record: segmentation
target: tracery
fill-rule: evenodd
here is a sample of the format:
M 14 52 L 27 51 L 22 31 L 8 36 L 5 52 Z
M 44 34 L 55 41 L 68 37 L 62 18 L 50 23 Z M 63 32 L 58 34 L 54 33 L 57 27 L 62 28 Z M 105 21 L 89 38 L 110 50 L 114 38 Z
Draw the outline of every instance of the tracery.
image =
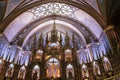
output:
M 76 25 L 68 24 L 66 26 L 64 21 L 66 21 L 66 23 L 71 22 L 75 20 L 76 22 L 81 20 L 78 15 L 76 16 L 75 13 L 78 14 L 80 10 L 78 10 L 78 8 L 62 3 L 53 3 L 48 3 L 38 6 L 35 7 L 27 11 L 29 14 L 29 12 L 33 14 L 33 18 L 29 21 L 35 23 L 38 19 L 52 15 L 59 16 L 71 19 L 71 18 L 74 20 L 70 21 L 63 20 L 63 23 L 62 20 L 60 25 L 59 22 L 61 22 L 55 18 L 61 18 L 59 17 L 53 17 L 51 21 L 47 23 L 48 25 L 37 26 L 36 29 L 31 30 L 30 34 L 29 32 L 28 31 L 28 35 L 31 34 L 30 36 L 27 36 L 26 34 L 28 29 L 26 27 L 23 31 L 23 32 L 10 43 L 6 43 L 4 40 L 0 40 L 0 73 L 2 70 L 6 70 L 5 76 L 3 77 L 7 80 L 8 79 L 12 80 L 18 78 L 16 79 L 24 80 L 28 79 L 29 80 L 45 80 L 65 80 L 76 80 L 80 77 L 77 76 L 80 75 L 81 79 L 86 80 L 90 80 L 94 78 L 97 79 L 97 77 L 101 76 L 102 72 L 106 72 L 106 75 L 112 74 L 113 69 L 111 64 L 109 60 L 109 56 L 108 58 L 106 57 L 110 52 L 111 54 L 111 49 L 110 44 L 105 33 L 102 32 L 101 36 L 96 36 L 96 34 L 91 32 L 93 32 L 93 31 L 86 28 L 90 28 L 92 27 L 87 27 L 89 23 L 87 22 L 86 21 L 87 26 L 82 24 L 77 24 L 73 23 Z M 24 45 L 21 44 L 25 42 L 21 39 L 26 36 L 28 37 L 28 39 L 24 38 L 26 41 Z M 90 20 L 94 22 L 94 20 L 90 18 Z M 6 69 L 2 68 L 6 65 Z M 17 77 L 13 75 L 17 73 Z M 101 71 L 101 67 L 102 69 L 104 68 L 105 69 Z M 103 60 L 100 63 L 99 60 Z M 29 75 L 31 77 L 25 77 Z M 87 15 L 87 17 L 91 17 L 89 16 Z M 53 23 L 51 26 L 51 22 Z M 79 27 L 75 26 L 80 26 L 80 29 Z M 2 63 L 6 62 L 6 64 Z M 81 12 L 82 14 L 82 9 Z M 29 27 L 32 28 L 34 27 Z M 101 33 L 101 28 L 100 31 Z M 99 65 L 102 64 L 104 65 Z
M 74 11 L 78 9 L 72 6 L 67 5 L 62 3 L 48 3 L 46 4 L 45 4 L 32 8 L 34 9 L 27 10 L 33 13 L 34 14 L 33 21 L 34 19 L 38 19 L 38 18 L 43 16 L 54 15 L 52 14 L 56 15 L 60 15 L 67 16 L 75 18 Z

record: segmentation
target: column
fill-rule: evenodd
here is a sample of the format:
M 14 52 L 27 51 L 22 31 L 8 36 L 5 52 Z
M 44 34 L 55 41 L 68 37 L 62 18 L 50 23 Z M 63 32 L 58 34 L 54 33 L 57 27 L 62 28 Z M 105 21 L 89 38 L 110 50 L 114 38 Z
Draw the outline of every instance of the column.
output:
M 116 49 L 116 47 L 118 43 L 118 38 L 114 29 L 114 26 L 112 25 L 107 25 L 109 26 L 105 29 L 104 30 L 105 34 L 106 34 L 112 48 L 113 53 Z
M 119 37 L 115 31 L 114 25 L 107 25 L 109 26 L 105 29 L 104 30 L 104 31 L 107 36 L 110 43 L 112 49 L 112 53 L 111 56 L 107 56 L 110 58 L 110 61 L 112 65 L 115 75 L 118 74 L 118 70 L 119 68 L 115 66 L 119 66 L 120 62 L 119 61 L 119 56 L 120 58 L 119 52 L 120 42 Z
M 81 80 L 80 77 L 81 74 L 79 64 L 77 59 L 79 59 L 77 57 L 76 48 L 73 48 L 72 51 L 73 56 L 72 54 L 73 62 L 72 60 L 74 68 L 75 80 Z

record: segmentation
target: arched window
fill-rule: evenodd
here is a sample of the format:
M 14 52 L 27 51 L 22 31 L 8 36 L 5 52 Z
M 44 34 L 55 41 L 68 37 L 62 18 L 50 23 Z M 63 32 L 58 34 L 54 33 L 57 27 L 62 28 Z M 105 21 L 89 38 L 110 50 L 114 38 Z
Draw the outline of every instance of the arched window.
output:
M 104 57 L 103 59 L 103 63 L 105 71 L 107 72 L 112 70 L 111 64 L 110 63 L 107 57 Z
M 89 73 L 86 65 L 84 63 L 82 66 L 82 74 L 83 78 L 88 78 L 89 77 Z
M 22 66 L 19 71 L 18 75 L 18 79 L 20 79 L 24 80 L 25 78 L 26 70 L 25 66 Z
M 70 64 L 68 64 L 66 68 L 66 75 L 67 79 L 73 79 L 75 75 L 74 74 L 74 69 L 72 65 Z
M 6 72 L 6 73 L 5 77 L 10 78 L 13 76 L 14 70 L 14 65 L 12 64 L 10 64 Z
M 32 79 L 35 80 L 39 80 L 40 78 L 40 67 L 37 65 L 36 64 L 33 68 L 32 73 Z
M 94 61 L 93 64 L 93 71 L 95 76 L 100 75 L 100 69 L 97 63 Z

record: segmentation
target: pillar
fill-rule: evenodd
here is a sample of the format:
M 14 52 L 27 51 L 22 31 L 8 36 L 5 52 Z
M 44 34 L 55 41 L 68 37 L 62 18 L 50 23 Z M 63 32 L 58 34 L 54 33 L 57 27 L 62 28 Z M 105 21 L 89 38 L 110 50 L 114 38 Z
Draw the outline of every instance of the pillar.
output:
M 105 34 L 106 34 L 111 46 L 112 50 L 112 54 L 108 55 L 108 57 L 112 65 L 113 69 L 113 70 L 115 74 L 116 75 L 120 73 L 119 71 L 120 65 L 119 67 L 120 62 L 119 57 L 120 57 L 119 52 L 120 46 L 120 42 L 119 37 L 115 31 L 114 25 L 107 25 L 109 26 L 105 29 L 104 30 Z M 116 68 L 116 66 L 117 66 L 117 67 Z

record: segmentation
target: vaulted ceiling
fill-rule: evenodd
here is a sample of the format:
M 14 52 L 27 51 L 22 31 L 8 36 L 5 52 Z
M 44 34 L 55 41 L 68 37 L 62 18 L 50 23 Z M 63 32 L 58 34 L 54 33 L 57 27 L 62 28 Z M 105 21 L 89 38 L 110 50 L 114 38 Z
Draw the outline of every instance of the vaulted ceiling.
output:
M 91 38 L 94 40 L 99 39 L 100 36 L 103 31 L 106 27 L 107 25 L 114 24 L 116 25 L 119 24 L 120 20 L 120 1 L 118 0 L 5 0 L 7 1 L 4 0 L 0 1 L 0 12 L 1 10 L 0 17 L 0 32 L 4 34 L 8 40 L 9 42 L 13 41 L 22 36 L 22 39 L 23 37 L 25 41 L 23 43 L 29 39 L 29 37 L 38 31 L 43 32 L 41 31 L 45 31 L 45 29 L 50 27 L 53 23 L 53 20 L 55 20 L 57 26 L 59 26 L 58 29 L 59 30 L 63 31 L 63 32 L 67 30 L 72 33 L 76 33 L 84 43 L 89 43 L 89 41 L 85 41 Z M 42 26 L 41 28 L 39 27 Z

